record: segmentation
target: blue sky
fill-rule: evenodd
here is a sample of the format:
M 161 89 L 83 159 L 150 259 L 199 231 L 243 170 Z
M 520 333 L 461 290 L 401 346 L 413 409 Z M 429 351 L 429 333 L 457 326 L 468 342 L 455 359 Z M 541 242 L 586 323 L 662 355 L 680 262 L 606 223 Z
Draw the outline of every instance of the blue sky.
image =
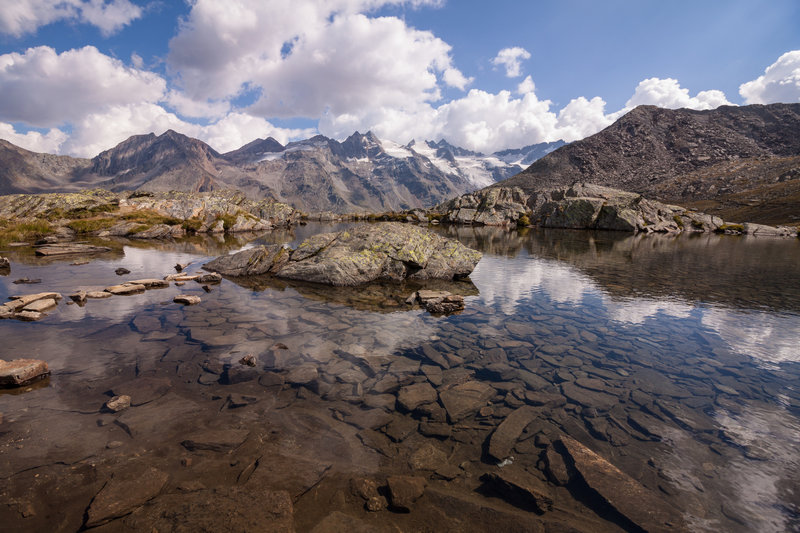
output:
M 474 150 L 491 151 L 561 138 L 573 140 L 595 133 L 638 104 L 709 109 L 719 105 L 800 101 L 800 3 L 795 0 L 749 1 L 589 1 L 531 2 L 460 0 L 195 0 L 16 0 L 0 12 L 0 137 L 30 149 L 90 157 L 132 135 L 171 128 L 204 140 L 222 152 L 260 137 L 273 136 L 283 142 L 320 133 L 337 138 L 370 128 L 382 138 L 404 143 L 412 139 L 443 139 Z

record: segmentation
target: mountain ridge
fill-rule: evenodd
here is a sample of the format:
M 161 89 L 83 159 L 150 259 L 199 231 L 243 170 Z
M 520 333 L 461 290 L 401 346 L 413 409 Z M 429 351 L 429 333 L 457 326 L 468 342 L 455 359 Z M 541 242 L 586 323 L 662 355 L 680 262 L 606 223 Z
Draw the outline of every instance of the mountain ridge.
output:
M 115 191 L 134 190 L 204 192 L 235 187 L 254 199 L 270 198 L 286 202 L 304 210 L 349 212 L 395 210 L 428 207 L 447 199 L 510 176 L 522 170 L 521 166 L 453 146 L 443 140 L 420 143 L 414 151 L 414 141 L 406 146 L 380 139 L 371 132 L 356 132 L 341 142 L 319 135 L 283 145 L 273 138 L 256 139 L 235 150 L 221 154 L 203 142 L 170 129 L 160 135 L 150 133 L 132 136 L 91 159 L 82 159 L 31 152 L 6 141 L 0 141 L 0 194 L 54 191 L 69 192 L 83 188 L 100 187 Z M 438 158 L 429 145 L 438 146 L 442 156 Z
M 695 207 L 727 219 L 745 219 L 771 224 L 796 223 L 800 218 L 800 104 L 770 104 L 743 106 L 722 106 L 714 110 L 698 111 L 686 109 L 671 110 L 649 106 L 639 106 L 596 134 L 570 144 L 540 158 L 518 175 L 489 187 L 519 187 L 528 193 L 580 183 L 588 183 L 635 192 L 660 201 Z

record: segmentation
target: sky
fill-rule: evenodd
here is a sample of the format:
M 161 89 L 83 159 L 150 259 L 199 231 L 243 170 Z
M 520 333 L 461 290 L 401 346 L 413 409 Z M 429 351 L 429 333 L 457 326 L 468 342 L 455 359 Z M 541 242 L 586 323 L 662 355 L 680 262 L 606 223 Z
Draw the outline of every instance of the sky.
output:
M 172 129 L 204 141 L 220 152 L 233 150 L 257 138 L 273 137 L 283 143 L 321 134 L 338 139 L 370 130 L 381 138 L 405 144 L 412 140 L 440 140 L 483 153 L 561 139 L 572 141 L 596 133 L 639 104 L 672 108 L 713 109 L 717 106 L 800 102 L 800 3 L 796 0 L 671 0 L 563 0 L 557 1 L 449 0 L 0 0 L 0 137 L 32 151 L 92 157 L 133 135 Z

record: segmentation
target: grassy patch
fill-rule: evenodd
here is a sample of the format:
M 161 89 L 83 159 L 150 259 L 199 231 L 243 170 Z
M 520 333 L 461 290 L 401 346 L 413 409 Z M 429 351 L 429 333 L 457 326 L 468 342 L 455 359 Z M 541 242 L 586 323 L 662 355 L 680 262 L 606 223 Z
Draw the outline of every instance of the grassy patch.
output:
M 530 225 L 530 220 L 528 216 L 529 215 L 524 214 L 520 216 L 520 217 L 517 221 L 517 226 L 520 227 L 525 227 L 529 225 Z
M 202 220 L 195 217 L 192 217 L 182 222 L 182 228 L 186 231 L 190 233 L 196 233 L 202 226 Z
M 112 218 L 93 218 L 89 219 L 79 219 L 68 222 L 67 227 L 80 234 L 90 233 L 112 227 L 116 221 Z
M 223 228 L 226 232 L 236 225 L 237 215 L 228 214 L 221 214 L 217 216 L 217 220 L 222 220 L 223 224 Z
M 691 223 L 692 227 L 699 229 L 705 228 L 702 222 L 698 220 L 692 220 Z
M 32 220 L 16 221 L 4 220 L 0 222 L 0 244 L 6 244 L 12 242 L 29 242 L 37 240 L 52 232 L 53 228 L 47 220 L 39 219 L 30 219 Z
M 744 229 L 743 225 L 739 224 L 723 224 L 715 231 L 719 233 L 723 233 L 727 231 L 744 233 Z
M 175 225 L 179 225 L 183 224 L 184 220 L 172 217 L 165 216 L 151 210 L 144 209 L 142 210 L 138 210 L 122 215 L 123 219 L 151 226 L 158 224 Z
M 683 228 L 684 226 L 682 218 L 678 215 L 674 215 L 673 218 L 673 219 L 679 228 Z

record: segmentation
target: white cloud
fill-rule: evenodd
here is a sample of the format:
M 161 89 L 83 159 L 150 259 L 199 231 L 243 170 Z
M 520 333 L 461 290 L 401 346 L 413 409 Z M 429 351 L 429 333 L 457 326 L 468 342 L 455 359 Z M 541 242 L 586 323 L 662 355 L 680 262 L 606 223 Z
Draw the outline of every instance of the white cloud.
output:
M 633 96 L 626 102 L 626 107 L 631 109 L 639 105 L 653 105 L 671 109 L 686 108 L 700 110 L 713 109 L 722 105 L 732 105 L 727 99 L 723 92 L 718 90 L 701 91 L 694 97 L 690 97 L 688 89 L 682 88 L 677 80 L 670 78 L 649 78 L 640 82 L 636 88 Z
M 523 81 L 518 84 L 517 91 L 518 94 L 522 95 L 535 92 L 535 84 L 532 79 L 532 78 L 529 74 Z
M 463 97 L 436 107 L 428 104 L 405 110 L 393 108 L 367 108 L 359 112 L 337 115 L 330 113 L 323 115 L 318 127 L 324 135 L 341 138 L 357 130 L 361 131 L 372 130 L 380 137 L 403 143 L 413 139 L 446 139 L 453 144 L 469 149 L 486 153 L 512 147 L 519 147 L 534 143 L 561 139 L 572 141 L 594 133 L 612 123 L 618 114 L 605 115 L 605 103 L 599 96 L 589 100 L 582 97 L 573 100 L 558 112 L 551 109 L 552 101 L 540 100 L 532 90 L 515 99 L 509 91 L 501 91 L 496 94 L 474 89 Z
M 520 47 L 511 47 L 500 50 L 497 55 L 492 61 L 493 64 L 497 66 L 502 66 L 505 68 L 507 77 L 519 77 L 521 74 L 521 61 L 529 59 L 531 55 L 528 51 Z
M 747 104 L 764 104 L 781 102 L 786 103 L 795 103 L 800 102 L 800 50 L 794 50 L 781 55 L 776 62 L 766 68 L 764 75 L 760 76 L 756 79 L 742 84 L 739 91 Z
M 185 93 L 174 90 L 170 90 L 165 99 L 165 103 L 172 108 L 179 114 L 185 117 L 194 118 L 218 118 L 223 116 L 230 111 L 232 105 L 227 101 L 201 101 L 189 98 Z
M 45 134 L 35 131 L 31 131 L 24 133 L 18 133 L 15 129 L 13 125 L 0 122 L 0 139 L 4 139 L 20 147 L 34 152 L 47 153 L 58 153 L 61 146 L 68 137 L 68 135 L 62 131 L 57 129 L 51 129 Z
M 194 124 L 183 120 L 159 105 L 150 103 L 114 106 L 101 112 L 91 113 L 72 123 L 72 131 L 69 135 L 55 128 L 43 136 L 35 132 L 18 133 L 9 125 L 0 123 L 0 137 L 30 150 L 60 153 L 81 157 L 93 157 L 103 151 L 113 147 L 131 136 L 152 132 L 158 135 L 170 129 L 204 141 L 217 151 L 224 152 L 238 148 L 257 138 L 273 137 L 283 144 L 291 140 L 313 136 L 317 132 L 309 129 L 288 129 L 276 127 L 265 119 L 240 113 L 230 113 L 220 120 L 207 125 Z
M 170 44 L 169 63 L 186 95 L 197 100 L 232 98 L 246 91 L 260 92 L 260 99 L 250 111 L 265 117 L 320 116 L 326 109 L 336 114 L 345 114 L 365 108 L 391 106 L 405 108 L 440 99 L 440 84 L 462 89 L 471 81 L 452 64 L 449 45 L 429 32 L 415 30 L 396 17 L 367 17 L 362 12 L 388 4 L 439 5 L 439 1 L 365 0 L 332 0 L 324 3 L 310 0 L 277 0 L 267 3 L 257 0 L 239 0 L 223 3 L 206 0 L 198 0 Z
M 24 54 L 14 53 L 0 55 L 0 119 L 12 122 L 23 122 L 38 127 L 50 127 L 80 119 L 86 115 L 109 107 L 142 102 L 155 102 L 161 99 L 167 83 L 157 74 L 125 66 L 122 62 L 101 53 L 91 45 L 57 54 L 53 48 L 42 46 L 26 50 Z
M 142 16 L 142 9 L 128 0 L 12 0 L 5 3 L 0 11 L 0 33 L 5 33 L 16 37 L 35 32 L 38 28 L 61 20 L 81 22 L 96 26 L 106 36 L 114 33 Z

